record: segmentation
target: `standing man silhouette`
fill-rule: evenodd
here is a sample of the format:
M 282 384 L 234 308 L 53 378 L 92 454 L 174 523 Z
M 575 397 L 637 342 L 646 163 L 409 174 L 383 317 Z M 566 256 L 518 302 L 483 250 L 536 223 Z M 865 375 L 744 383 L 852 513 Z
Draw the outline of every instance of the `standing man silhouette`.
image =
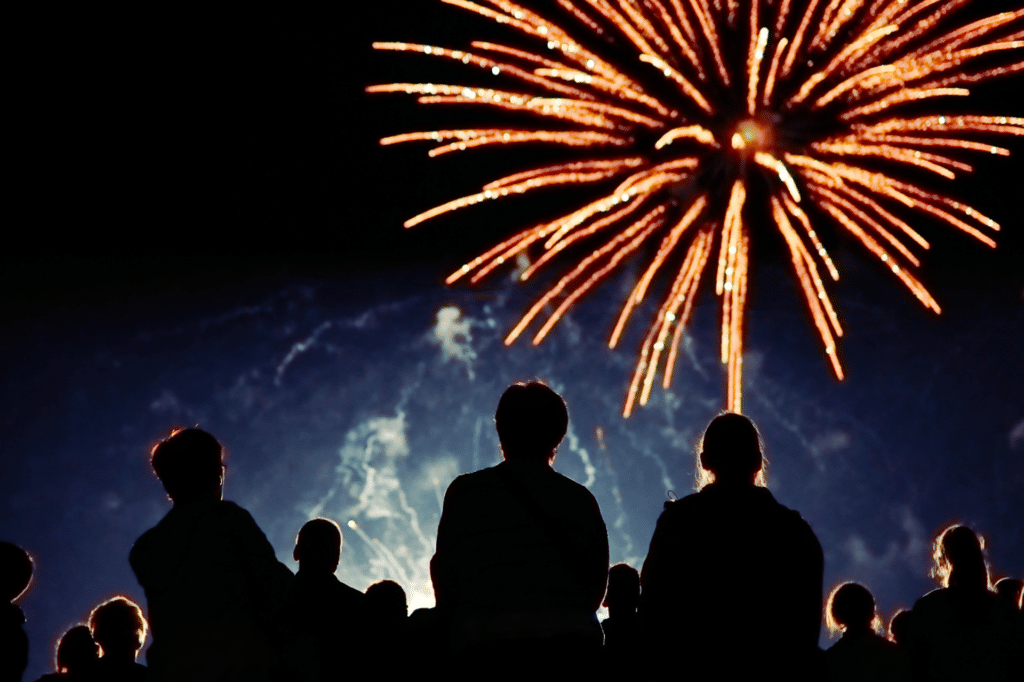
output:
M 152 465 L 174 506 L 155 527 L 145 532 L 136 542 L 128 559 L 146 595 L 153 642 L 147 652 L 150 680 L 176 682 L 183 680 L 257 682 L 270 679 L 274 656 L 276 621 L 293 577 L 289 569 L 277 561 L 274 550 L 248 511 L 222 498 L 225 469 L 220 442 L 201 429 L 176 430 L 152 449 Z
M 597 502 L 589 490 L 552 469 L 556 448 L 567 431 L 568 415 L 563 399 L 543 383 L 514 384 L 503 393 L 494 416 L 504 461 L 493 467 L 461 476 L 453 481 L 446 492 L 431 569 L 438 610 L 451 620 L 454 650 L 468 663 L 494 667 L 495 661 L 528 668 L 540 662 L 549 671 L 551 666 L 574 665 L 599 654 L 603 635 L 595 614 L 604 596 L 608 565 L 608 536 Z

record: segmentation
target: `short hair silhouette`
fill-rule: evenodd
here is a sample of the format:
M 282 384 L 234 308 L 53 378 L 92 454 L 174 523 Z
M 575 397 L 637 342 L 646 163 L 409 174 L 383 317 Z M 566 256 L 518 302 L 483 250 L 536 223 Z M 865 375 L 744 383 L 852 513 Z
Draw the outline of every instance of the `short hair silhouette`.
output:
M 742 482 L 765 486 L 764 477 L 765 462 L 759 432 L 751 420 L 745 416 L 733 413 L 724 413 L 712 420 L 705 432 L 699 447 L 698 489 L 712 482 Z
M 860 584 L 853 582 L 848 582 L 837 586 L 833 589 L 828 598 L 826 610 L 826 620 L 829 630 L 835 634 L 841 631 L 860 632 L 877 630 L 880 626 L 880 622 L 875 612 L 875 601 L 870 591 Z
M 99 647 L 93 638 L 88 626 L 84 625 L 78 625 L 69 629 L 61 638 L 57 646 L 55 656 L 55 665 L 57 672 L 74 674 L 86 669 L 99 658 Z
M 337 523 L 330 519 L 319 518 L 308 521 L 304 524 L 297 535 L 295 547 L 293 551 L 293 558 L 300 563 L 300 569 L 326 570 L 332 574 L 337 568 L 339 563 L 342 544 L 342 533 Z
M 552 459 L 555 450 L 567 431 L 568 417 L 566 406 L 561 397 L 546 385 L 537 381 L 526 383 L 517 383 L 510 386 L 501 396 L 495 415 L 495 423 L 504 456 L 508 459 Z
M 1024 590 L 1024 581 L 1016 578 L 1004 577 L 996 582 L 994 589 L 998 595 L 1020 611 L 1020 601 L 1022 590 Z
M 911 627 L 911 611 L 900 609 L 891 618 L 888 628 L 888 639 L 901 647 L 906 645 L 908 641 L 908 633 Z
M 151 451 L 151 464 L 157 476 L 162 483 L 169 497 L 173 500 L 193 498 L 221 484 L 224 468 L 222 459 L 223 451 L 221 445 L 216 438 L 204 430 L 196 428 L 175 429 L 169 437 L 159 442 Z
M 636 569 L 624 563 L 613 565 L 609 570 L 607 593 L 603 605 L 611 609 L 621 605 L 627 610 L 636 610 L 640 595 L 640 575 Z
M 0 542 L 0 588 L 3 598 L 9 602 L 14 602 L 25 593 L 31 581 L 34 566 L 31 556 L 19 546 L 9 542 Z
M 89 626 L 93 639 L 103 650 L 103 655 L 131 653 L 133 657 L 141 649 L 146 637 L 148 626 L 140 608 L 134 601 L 122 596 L 117 596 L 100 604 L 92 610 L 89 620 Z
M 366 591 L 367 608 L 376 616 L 385 621 L 401 620 L 408 616 L 407 597 L 403 588 L 397 583 L 391 580 L 383 580 L 369 586 Z
M 989 589 L 989 571 L 984 556 L 984 542 L 970 527 L 958 524 L 954 524 L 943 530 L 935 539 L 933 552 L 934 566 L 932 573 L 945 587 L 957 586 L 985 590 Z

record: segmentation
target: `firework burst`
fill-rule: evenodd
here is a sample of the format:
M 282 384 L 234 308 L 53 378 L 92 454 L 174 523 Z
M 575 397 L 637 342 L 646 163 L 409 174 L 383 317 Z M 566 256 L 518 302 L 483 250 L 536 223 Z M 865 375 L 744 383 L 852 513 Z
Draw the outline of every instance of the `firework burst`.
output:
M 921 186 L 930 174 L 949 179 L 973 169 L 959 158 L 968 151 L 1008 155 L 1008 150 L 985 141 L 999 135 L 1024 136 L 1024 118 L 934 113 L 936 104 L 969 94 L 969 84 L 1022 70 L 1024 9 L 957 24 L 955 14 L 967 0 L 557 0 L 558 24 L 523 6 L 503 0 L 442 0 L 538 42 L 532 50 L 489 42 L 473 42 L 469 51 L 406 43 L 374 43 L 376 49 L 420 53 L 485 70 L 495 87 L 407 83 L 371 86 L 367 91 L 415 94 L 425 104 L 470 105 L 535 115 L 536 126 L 425 131 L 387 137 L 380 142 L 433 141 L 431 156 L 492 145 L 545 144 L 578 154 L 577 160 L 535 168 L 489 182 L 478 193 L 445 203 L 408 220 L 406 226 L 482 202 L 561 185 L 593 185 L 596 198 L 564 215 L 522 231 L 463 266 L 445 281 L 478 280 L 522 254 L 536 254 L 519 278 L 525 281 L 566 248 L 589 242 L 589 251 L 536 302 L 504 340 L 510 345 L 540 316 L 547 316 L 532 338 L 539 344 L 570 306 L 642 248 L 654 254 L 624 303 L 608 344 L 615 347 L 633 310 L 643 301 L 660 271 L 670 271 L 670 285 L 642 344 L 623 412 L 647 401 L 659 370 L 667 388 L 701 277 L 710 269 L 721 304 L 721 359 L 728 367 L 727 408 L 741 411 L 743 335 L 752 225 L 773 224 L 786 243 L 814 325 L 837 378 L 844 377 L 836 345 L 843 331 L 824 282 L 840 275 L 816 231 L 818 223 L 834 225 L 880 259 L 915 297 L 937 313 L 940 307 L 913 271 L 928 243 L 900 214 L 922 212 L 993 247 L 997 224 L 973 208 Z

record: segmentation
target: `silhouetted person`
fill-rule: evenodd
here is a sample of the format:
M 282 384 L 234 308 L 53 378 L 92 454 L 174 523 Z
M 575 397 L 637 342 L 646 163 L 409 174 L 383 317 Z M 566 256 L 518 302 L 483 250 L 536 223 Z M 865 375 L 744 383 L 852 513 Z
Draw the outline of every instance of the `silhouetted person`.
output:
M 147 669 L 136 661 L 139 652 L 146 638 L 147 624 L 139 606 L 125 597 L 115 597 L 97 606 L 90 615 L 89 626 L 93 639 L 101 648 L 101 656 L 94 666 L 92 676 L 97 682 L 144 682 L 148 679 Z
M 150 675 L 154 681 L 266 680 L 275 657 L 271 645 L 278 640 L 273 626 L 293 577 L 288 569 L 276 559 L 274 550 L 249 513 L 232 502 L 221 500 L 225 469 L 220 444 L 213 436 L 197 428 L 175 431 L 152 450 L 152 465 L 174 505 L 160 523 L 137 539 L 128 559 L 146 595 L 153 642 L 146 652 Z
M 33 573 L 33 562 L 28 553 L 18 546 L 8 542 L 0 542 L 0 588 L 2 600 L 0 604 L 0 661 L 0 678 L 3 682 L 14 681 L 21 682 L 28 660 L 28 639 L 24 629 L 25 618 L 21 608 L 14 603 L 26 592 Z
M 856 583 L 845 583 L 835 588 L 829 596 L 826 612 L 828 627 L 834 633 L 843 632 L 841 639 L 824 653 L 829 682 L 899 682 L 910 679 L 905 658 L 896 645 L 878 634 L 880 619 L 876 616 L 874 599 L 867 589 Z
M 659 518 L 641 574 L 642 588 L 639 613 L 652 656 L 669 669 L 726 679 L 777 674 L 788 680 L 810 676 L 810 667 L 817 666 L 821 615 L 823 552 L 812 530 L 798 513 L 779 504 L 767 489 L 756 484 L 762 475 L 763 461 L 758 431 L 746 417 L 726 413 L 714 419 L 705 432 L 699 459 L 704 479 L 710 481 L 695 494 L 667 503 Z
M 568 416 L 563 399 L 541 382 L 509 386 L 500 400 L 494 417 L 504 461 L 493 467 L 457 477 L 446 492 L 431 571 L 438 608 L 451 619 L 454 649 L 463 653 L 461 661 L 479 660 L 493 667 L 498 659 L 524 667 L 539 663 L 551 666 L 600 654 L 602 635 L 595 613 L 604 596 L 608 567 L 608 535 L 597 503 L 590 491 L 552 469 L 556 449 L 567 430 Z
M 897 645 L 900 649 L 905 651 L 909 640 L 909 632 L 912 627 L 910 623 L 912 619 L 910 611 L 900 609 L 895 613 L 890 621 L 888 628 L 888 639 Z
M 627 564 L 621 563 L 610 567 L 607 591 L 603 604 L 609 610 L 609 617 L 601 622 L 605 638 L 604 642 L 606 657 L 614 667 L 615 674 L 636 666 L 640 634 L 637 611 L 640 595 L 640 577 L 637 570 Z
M 1021 593 L 1024 588 L 1024 581 L 1014 578 L 1006 577 L 997 581 L 994 587 L 996 593 L 1014 607 L 1015 609 L 1020 610 Z
M 1015 611 L 991 589 L 988 570 L 981 541 L 971 528 L 954 524 L 941 532 L 935 541 L 933 557 L 935 562 L 933 575 L 940 580 L 942 587 L 923 596 L 914 605 L 909 636 L 909 649 L 915 679 L 940 681 L 981 680 L 996 681 L 1020 679 L 1020 661 L 1010 662 L 1019 652 L 1014 652 Z
M 403 588 L 397 583 L 391 580 L 382 580 L 368 587 L 365 594 L 366 621 L 364 625 L 367 636 L 367 645 L 361 656 L 367 659 L 379 663 L 386 661 L 388 672 L 391 677 L 400 678 L 414 673 L 424 661 L 411 659 L 408 655 L 410 651 L 407 596 Z
M 40 677 L 36 682 L 78 682 L 87 681 L 99 658 L 99 647 L 94 640 L 88 626 L 84 625 L 79 625 L 71 628 L 63 635 L 56 649 L 55 660 L 56 672 Z
M 299 565 L 286 610 L 285 620 L 290 624 L 287 635 L 290 677 L 294 680 L 321 680 L 337 678 L 338 650 L 360 651 L 365 644 L 366 595 L 340 581 L 335 574 L 340 562 L 343 534 L 335 521 L 319 517 L 304 524 L 297 535 L 293 556 Z M 354 661 L 349 660 L 345 665 L 349 670 Z

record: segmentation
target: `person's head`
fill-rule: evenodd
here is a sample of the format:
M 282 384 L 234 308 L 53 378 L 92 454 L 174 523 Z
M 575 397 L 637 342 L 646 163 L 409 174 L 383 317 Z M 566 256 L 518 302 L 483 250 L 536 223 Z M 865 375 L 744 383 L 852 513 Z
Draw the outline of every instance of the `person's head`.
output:
M 33 562 L 29 554 L 22 548 L 12 543 L 6 542 L 0 542 L 0 585 L 1 597 L 7 601 L 12 603 L 25 593 L 33 575 Z
M 944 587 L 960 587 L 972 589 L 989 589 L 989 572 L 984 557 L 984 543 L 974 531 L 966 526 L 955 524 L 943 530 L 935 539 L 933 552 L 934 566 L 932 575 L 939 580 Z
M 342 533 L 337 523 L 330 519 L 318 518 L 304 523 L 297 536 L 293 557 L 300 565 L 300 570 L 318 572 L 334 573 L 337 569 L 339 563 L 342 544 Z
M 566 433 L 568 422 L 567 410 L 563 399 L 545 384 L 536 382 L 512 384 L 501 397 L 495 415 L 495 423 L 505 460 L 533 460 L 551 463 L 554 457 L 556 448 Z
M 747 417 L 739 414 L 727 413 L 717 416 L 708 426 L 702 439 L 699 450 L 699 488 L 712 482 L 728 484 L 764 485 L 764 461 L 760 437 L 756 427 Z
M 225 468 L 222 459 L 222 446 L 212 435 L 198 428 L 174 429 L 169 437 L 159 442 L 151 451 L 151 463 L 155 473 L 162 483 L 169 497 L 176 503 L 215 498 L 220 500 Z
M 1024 581 L 1016 578 L 1004 577 L 996 582 L 994 588 L 997 594 L 1018 610 L 1020 610 L 1021 593 L 1024 588 Z
M 94 640 L 102 648 L 102 656 L 125 657 L 130 656 L 133 661 L 145 641 L 147 630 L 147 623 L 139 606 L 126 597 L 118 596 L 104 602 L 93 609 L 89 619 L 89 629 Z
M 380 622 L 389 622 L 393 623 L 404 621 L 408 614 L 407 599 L 404 589 L 397 583 L 391 580 L 382 580 L 368 587 L 366 591 L 366 607 L 372 617 Z
M 856 633 L 863 633 L 879 629 L 881 624 L 880 620 L 875 613 L 875 604 L 872 594 L 863 586 L 854 582 L 849 582 L 836 586 L 829 595 L 826 610 L 826 621 L 831 633 L 845 632 Z
M 635 612 L 639 601 L 640 591 L 640 576 L 636 569 L 623 562 L 610 567 L 607 590 L 603 605 L 612 611 L 617 612 L 622 611 Z
M 71 628 L 63 635 L 56 649 L 55 661 L 57 673 L 74 673 L 82 671 L 99 658 L 99 648 L 92 636 L 88 627 L 84 625 L 79 625 Z
M 908 640 L 907 634 L 911 617 L 911 612 L 900 608 L 893 616 L 889 624 L 888 633 L 888 639 L 900 646 L 904 646 Z

